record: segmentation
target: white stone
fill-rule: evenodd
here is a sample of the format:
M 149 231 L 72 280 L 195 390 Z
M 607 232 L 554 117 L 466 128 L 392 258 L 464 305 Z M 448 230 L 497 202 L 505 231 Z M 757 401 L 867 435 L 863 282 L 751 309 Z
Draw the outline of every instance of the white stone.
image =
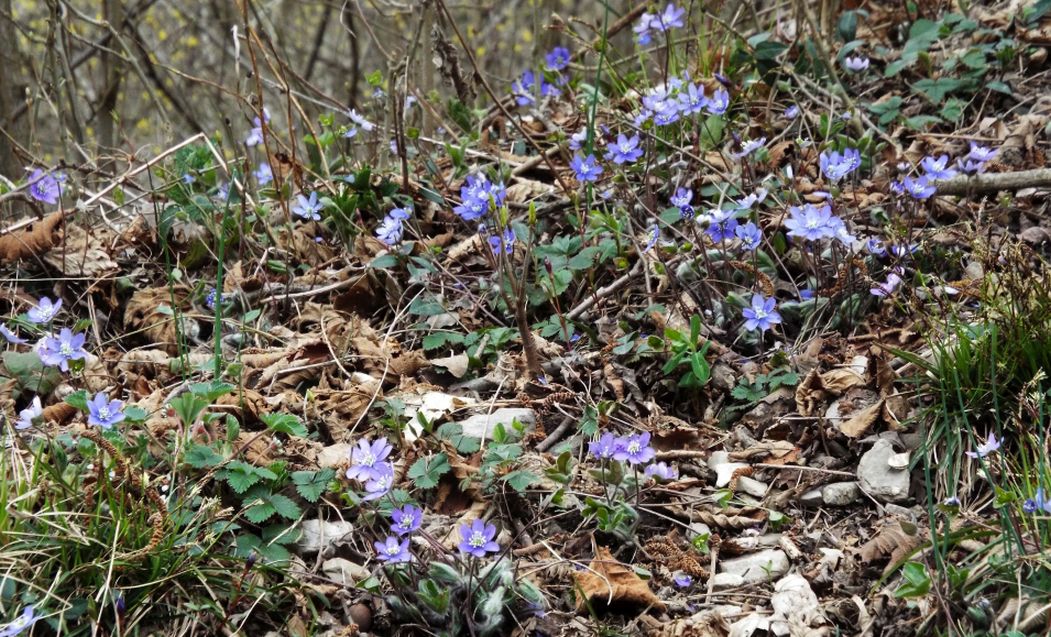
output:
M 358 564 L 343 558 L 335 557 L 327 560 L 322 563 L 322 570 L 325 576 L 334 582 L 341 585 L 348 586 L 353 586 L 367 579 L 370 575 L 369 570 Z
M 492 440 L 494 428 L 501 423 L 505 429 L 510 430 L 513 421 L 517 420 L 529 430 L 535 425 L 536 417 L 534 410 L 526 408 L 500 408 L 489 414 L 479 414 L 470 417 L 460 423 L 463 435 L 484 439 Z
M 738 575 L 744 579 L 744 583 L 763 583 L 783 576 L 789 570 L 790 562 L 784 551 L 777 549 L 768 549 L 751 554 L 719 562 L 720 572 Z
M 354 531 L 354 527 L 351 523 L 344 521 L 327 521 L 316 519 L 302 521 L 300 527 L 302 534 L 295 546 L 299 553 L 311 553 L 322 552 L 338 544 L 346 543 L 350 536 Z
M 892 458 L 897 455 L 891 443 L 884 439 L 879 439 L 860 459 L 857 470 L 857 474 L 860 486 L 863 491 L 884 502 L 900 502 L 908 500 L 908 495 L 910 480 L 909 472 L 891 466 Z

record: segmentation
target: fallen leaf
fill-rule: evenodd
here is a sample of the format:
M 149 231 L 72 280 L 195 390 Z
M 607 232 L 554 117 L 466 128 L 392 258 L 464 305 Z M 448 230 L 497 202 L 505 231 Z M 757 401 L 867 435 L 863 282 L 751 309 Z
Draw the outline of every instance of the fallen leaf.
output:
M 859 411 L 847 420 L 839 423 L 838 427 L 841 432 L 848 437 L 853 438 L 858 438 L 870 430 L 873 425 L 879 418 L 886 402 L 882 399 L 877 402 Z
M 57 211 L 19 231 L 0 236 L 0 262 L 7 263 L 34 256 L 41 256 L 47 252 L 55 245 L 56 237 L 56 230 L 61 224 L 64 218 L 62 211 Z
M 574 574 L 577 598 L 576 607 L 579 612 L 591 607 L 623 610 L 627 607 L 652 607 L 663 610 L 666 606 L 650 589 L 646 581 L 642 579 L 628 566 L 614 559 L 608 548 L 599 546 L 588 570 Z

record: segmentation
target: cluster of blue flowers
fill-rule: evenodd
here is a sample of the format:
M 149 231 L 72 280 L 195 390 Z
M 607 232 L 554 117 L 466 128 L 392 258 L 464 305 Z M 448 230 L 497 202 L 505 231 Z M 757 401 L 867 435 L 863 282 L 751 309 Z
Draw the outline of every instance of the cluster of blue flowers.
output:
M 642 14 L 633 29 L 640 45 L 649 45 L 652 40 L 652 33 L 666 33 L 672 29 L 685 27 L 684 17 L 686 11 L 670 2 L 660 14 L 648 12 Z
M 644 475 L 661 480 L 672 480 L 678 477 L 677 471 L 663 462 L 651 462 L 657 454 L 650 444 L 650 432 L 619 437 L 609 432 L 604 432 L 597 440 L 589 442 L 589 453 L 597 459 L 604 462 L 611 461 L 627 462 L 632 467 L 649 463 L 644 470 Z
M 716 89 L 710 97 L 705 95 L 705 90 L 702 84 L 692 82 L 685 76 L 681 78 L 671 78 L 663 85 L 654 88 L 642 97 L 642 107 L 635 116 L 633 122 L 636 127 L 641 127 L 650 120 L 657 126 L 668 126 L 686 117 L 706 112 L 711 115 L 723 115 L 729 107 L 729 93 L 723 88 Z
M 365 488 L 365 493 L 363 500 L 368 501 L 377 499 L 389 492 L 393 485 L 394 477 L 394 469 L 392 464 L 386 460 L 393 449 L 385 437 L 372 442 L 363 438 L 351 451 L 351 464 L 346 473 L 347 478 L 363 483 Z
M 926 200 L 935 194 L 936 190 L 935 182 L 950 179 L 961 173 L 968 174 L 977 174 L 985 172 L 987 163 L 996 156 L 997 151 L 977 144 L 971 141 L 969 153 L 959 160 L 954 168 L 950 163 L 950 158 L 946 153 L 939 156 L 926 156 L 919 163 L 924 174 L 914 177 L 906 175 L 899 181 L 891 183 L 890 188 L 895 194 L 907 195 L 916 200 Z M 908 164 L 900 167 L 909 170 Z
M 453 208 L 454 212 L 466 222 L 475 222 L 483 219 L 503 206 L 506 196 L 506 189 L 502 182 L 493 183 L 484 175 L 468 175 L 460 191 L 461 203 Z M 511 254 L 517 237 L 510 225 L 490 234 L 490 226 L 483 222 L 478 225 L 479 233 L 486 238 L 493 254 Z
M 562 93 L 560 87 L 565 86 L 569 79 L 561 73 L 569 64 L 571 55 L 567 48 L 559 46 L 554 48 L 545 57 L 545 65 L 544 72 L 538 73 L 528 69 L 516 80 L 512 84 L 511 89 L 516 101 L 519 106 L 534 105 L 538 99 L 536 94 L 538 89 L 540 97 L 559 97 Z
M 404 222 L 411 217 L 413 209 L 411 204 L 400 208 L 396 207 L 389 212 L 377 228 L 376 233 L 377 238 L 386 245 L 391 246 L 395 245 L 401 240 L 404 230 Z
M 412 559 L 409 549 L 411 534 L 421 526 L 423 517 L 422 510 L 412 505 L 406 505 L 400 508 L 392 510 L 391 515 L 392 523 L 390 529 L 393 533 L 381 541 L 374 542 L 378 559 L 387 563 L 399 563 L 408 562 Z

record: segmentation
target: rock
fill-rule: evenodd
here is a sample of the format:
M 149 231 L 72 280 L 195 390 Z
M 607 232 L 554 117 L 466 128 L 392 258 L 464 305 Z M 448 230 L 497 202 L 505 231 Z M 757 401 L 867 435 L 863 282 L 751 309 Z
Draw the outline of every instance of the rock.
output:
M 693 522 L 688 525 L 686 535 L 688 541 L 693 541 L 699 537 L 711 537 L 711 531 L 709 526 L 701 522 Z
M 764 483 L 746 476 L 739 476 L 737 484 L 737 490 L 748 494 L 758 498 L 764 498 L 769 486 Z
M 745 584 L 745 579 L 740 575 L 729 573 L 718 573 L 712 576 L 712 583 L 713 587 L 718 589 L 725 588 L 732 588 L 742 586 Z
M 354 530 L 353 524 L 345 521 L 327 521 L 316 519 L 302 521 L 300 527 L 302 534 L 296 544 L 296 548 L 299 553 L 311 553 L 324 552 L 337 545 L 345 543 Z
M 788 557 L 784 551 L 777 549 L 768 549 L 751 554 L 719 562 L 720 573 L 727 573 L 740 576 L 745 584 L 767 582 L 781 577 L 788 571 L 790 564 Z
M 534 410 L 526 408 L 500 408 L 489 414 L 480 414 L 472 416 L 460 423 L 463 435 L 492 440 L 494 427 L 501 423 L 506 429 L 510 429 L 512 422 L 516 419 L 530 430 L 535 426 L 536 418 Z
M 856 482 L 843 482 L 831 483 L 823 486 L 820 490 L 820 495 L 823 503 L 830 506 L 847 506 L 858 500 L 861 496 L 861 492 Z
M 900 502 L 908 500 L 909 494 L 910 475 L 908 471 L 895 468 L 891 466 L 892 458 L 897 455 L 892 444 L 884 439 L 879 439 L 870 450 L 863 454 L 858 465 L 857 474 L 861 489 L 872 496 L 884 502 Z
M 806 506 L 819 506 L 825 503 L 824 502 L 822 492 L 820 489 L 812 489 L 802 494 L 799 499 L 800 503 Z
M 372 625 L 372 612 L 368 605 L 362 603 L 358 603 L 351 606 L 349 610 L 350 618 L 357 627 L 359 631 L 368 632 Z
M 322 571 L 326 577 L 338 584 L 346 586 L 354 586 L 370 577 L 370 572 L 364 567 L 347 559 L 335 557 L 327 560 L 322 563 Z

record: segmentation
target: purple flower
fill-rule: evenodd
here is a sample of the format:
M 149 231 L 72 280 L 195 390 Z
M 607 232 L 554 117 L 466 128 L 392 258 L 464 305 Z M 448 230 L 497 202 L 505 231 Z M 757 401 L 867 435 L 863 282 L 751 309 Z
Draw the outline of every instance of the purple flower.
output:
M 855 57 L 847 56 L 842 61 L 842 66 L 848 70 L 855 73 L 859 73 L 868 69 L 871 61 L 866 57 L 860 55 Z
M 273 173 L 269 163 L 264 162 L 259 165 L 254 174 L 259 185 L 262 186 L 269 184 L 273 181 Z
M 673 581 L 676 586 L 680 588 L 686 588 L 692 585 L 693 581 L 693 578 L 687 574 L 679 573 L 673 577 Z
M 574 171 L 576 178 L 582 182 L 595 182 L 602 173 L 604 169 L 597 164 L 594 154 L 590 154 L 585 158 L 579 154 L 575 154 L 570 166 Z
M 680 186 L 669 199 L 672 206 L 682 208 L 691 204 L 693 195 L 692 189 L 688 189 Z
M 533 88 L 536 84 L 535 73 L 531 70 L 526 70 L 512 85 L 511 89 L 516 99 L 516 103 L 520 106 L 532 105 L 537 101 L 533 93 Z
M 809 288 L 804 288 L 799 291 L 799 297 L 801 301 L 807 301 L 813 299 L 815 296 L 815 291 Z
M 762 137 L 756 140 L 750 140 L 743 143 L 740 152 L 731 152 L 730 155 L 735 159 L 739 160 L 760 148 L 762 148 L 766 141 L 766 137 Z
M 42 618 L 37 615 L 33 605 L 27 605 L 23 610 L 22 615 L 0 629 L 0 637 L 14 637 L 24 632 Z
M 27 342 L 24 338 L 19 337 L 4 324 L 0 323 L 0 333 L 4 338 L 4 339 L 13 344 L 23 344 Z
M 409 552 L 409 546 L 410 540 L 406 538 L 400 541 L 398 537 L 394 536 L 388 536 L 383 542 L 377 541 L 373 543 L 377 551 L 377 558 L 388 564 L 411 562 L 411 556 Z
M 392 246 L 400 242 L 403 232 L 403 221 L 388 214 L 382 221 L 377 228 L 375 233 L 378 239 L 387 246 Z
M 244 143 L 249 147 L 258 145 L 263 142 L 263 126 L 270 122 L 270 115 L 267 109 L 264 107 L 262 120 L 257 116 L 253 118 L 253 127 L 250 132 Z
M 649 228 L 648 233 L 649 237 L 646 244 L 641 253 L 647 253 L 655 246 L 660 237 L 660 227 L 655 223 Z
M 459 527 L 461 541 L 458 546 L 461 551 L 479 558 L 484 558 L 487 553 L 500 552 L 500 547 L 494 540 L 497 530 L 494 524 L 487 525 L 481 520 L 475 519 L 470 526 L 463 524 Z
M 861 162 L 860 152 L 856 149 L 847 148 L 841 154 L 836 151 L 825 151 L 820 154 L 819 161 L 821 172 L 830 180 L 834 182 L 838 181 L 855 170 L 860 166 Z
M 738 227 L 738 221 L 732 217 L 724 220 L 715 222 L 710 225 L 706 231 L 714 243 L 719 243 L 733 239 L 736 235 L 736 231 Z
M 865 243 L 865 249 L 871 254 L 878 256 L 882 256 L 886 255 L 887 251 L 880 239 L 876 238 L 870 238 Z
M 991 160 L 998 154 L 997 150 L 979 145 L 972 141 L 971 140 L 969 153 L 967 155 L 968 159 L 983 163 Z
M 715 90 L 712 96 L 708 101 L 705 108 L 711 115 L 722 115 L 728 109 L 729 103 L 729 93 L 724 89 L 720 88 L 720 89 Z
M 647 466 L 644 473 L 648 477 L 653 477 L 663 481 L 668 481 L 676 479 L 678 476 L 678 470 L 664 462 L 656 462 Z
M 885 282 L 879 284 L 875 287 L 870 289 L 871 294 L 878 297 L 888 297 L 892 295 L 901 283 L 903 271 L 899 268 L 889 271 Z
M 797 104 L 792 104 L 786 108 L 783 112 L 783 116 L 787 119 L 792 119 L 796 118 L 799 114 L 800 110 Z
M 906 176 L 897 187 L 897 192 L 907 194 L 913 198 L 919 200 L 925 200 L 934 195 L 937 188 L 929 183 L 928 177 L 923 176 L 916 179 Z
M 571 136 L 568 144 L 570 149 L 575 151 L 580 150 L 582 146 L 586 141 L 588 132 L 586 128 L 575 133 Z
M 215 310 L 216 303 L 224 304 L 231 300 L 233 296 L 232 294 L 219 294 L 215 287 L 211 287 L 204 300 L 206 307 L 211 310 Z
M 371 479 L 385 472 L 383 468 L 378 468 L 379 464 L 390 464 L 382 462 L 389 456 L 393 449 L 386 438 L 379 438 L 372 443 L 366 438 L 358 441 L 356 447 L 352 448 L 350 456 L 351 460 L 351 466 L 346 473 L 346 478 L 364 481 Z
M 187 173 L 182 176 L 182 180 L 184 184 L 189 185 L 193 185 L 196 181 L 196 177 L 189 173 Z
M 108 396 L 102 392 L 98 392 L 92 400 L 88 401 L 89 418 L 88 421 L 89 425 L 96 426 L 108 429 L 125 419 L 125 415 L 122 411 L 124 404 L 121 400 L 109 400 Z
M 513 248 L 516 238 L 514 231 L 509 226 L 501 233 L 492 235 L 488 237 L 488 243 L 494 255 L 499 255 L 500 253 L 509 254 L 513 253 Z
M 410 204 L 400 208 L 398 207 L 393 208 L 387 215 L 393 218 L 402 221 L 408 220 L 411 216 L 413 212 L 413 206 Z
M 29 321 L 36 324 L 42 324 L 51 322 L 57 314 L 62 305 L 62 299 L 57 299 L 54 303 L 49 297 L 42 297 L 35 306 L 29 309 L 27 313 Z
M 323 205 L 318 200 L 318 195 L 316 191 L 310 194 L 309 198 L 301 194 L 297 195 L 297 204 L 291 211 L 304 220 L 320 221 L 321 217 L 319 213 Z
M 565 47 L 557 46 L 545 55 L 545 63 L 547 70 L 556 72 L 562 70 L 567 67 L 570 61 L 570 51 Z
M 957 171 L 949 166 L 949 157 L 946 153 L 938 157 L 928 156 L 923 158 L 920 163 L 921 168 L 925 171 L 925 177 L 930 181 L 935 181 L 949 179 L 957 175 Z
M 619 450 L 623 441 L 609 432 L 605 432 L 598 440 L 589 442 L 589 453 L 596 458 L 600 460 L 608 460 L 613 458 Z
M 69 328 L 63 328 L 57 337 L 49 335 L 42 338 L 36 345 L 36 350 L 42 363 L 47 366 L 57 366 L 64 372 L 69 371 L 69 362 L 73 360 L 83 360 L 88 355 L 83 346 L 86 340 L 86 335 L 82 333 L 73 334 Z
M 606 159 L 616 164 L 631 163 L 640 158 L 643 154 L 643 150 L 639 148 L 640 142 L 640 138 L 637 133 L 630 138 L 623 134 L 619 134 L 615 143 L 610 145 L 608 149 Z
M 503 183 L 492 184 L 485 175 L 469 175 L 461 188 L 460 195 L 462 203 L 454 208 L 454 212 L 465 221 L 474 221 L 488 213 L 493 206 L 498 207 L 502 205 L 506 195 L 506 191 Z
M 756 189 L 756 191 L 744 197 L 736 202 L 738 209 L 751 209 L 755 204 L 763 202 L 769 192 L 764 188 L 761 187 Z
M 1051 513 L 1051 499 L 1046 498 L 1043 488 L 1038 488 L 1033 498 L 1027 499 L 1023 504 L 1023 511 L 1026 513 L 1035 513 L 1039 511 Z
M 968 457 L 975 458 L 983 458 L 996 451 L 1001 447 L 1001 442 L 996 438 L 995 433 L 990 432 L 985 443 L 977 446 L 975 451 L 971 451 L 965 452 Z
M 352 109 L 347 114 L 348 118 L 358 127 L 367 132 L 374 130 L 375 125 L 357 112 L 356 110 Z
M 642 464 L 648 462 L 654 458 L 656 453 L 650 445 L 650 432 L 645 432 L 641 434 L 634 434 L 623 439 L 621 443 L 615 451 L 614 458 L 619 461 L 626 461 L 632 465 Z
M 60 175 L 58 176 L 49 172 L 45 172 L 38 168 L 33 171 L 27 180 L 28 192 L 29 196 L 37 201 L 51 205 L 57 204 L 61 194 L 61 188 L 60 181 L 64 178 Z
M 737 226 L 735 230 L 735 234 L 742 242 L 742 246 L 749 250 L 754 250 L 758 248 L 762 240 L 762 232 L 754 222 L 749 221 L 747 224 Z
M 957 161 L 957 167 L 959 171 L 968 174 L 976 174 L 985 173 L 986 163 L 967 158 L 966 158 Z
M 806 240 L 813 241 L 834 236 L 835 230 L 832 218 L 831 207 L 827 204 L 819 208 L 809 203 L 801 207 L 790 207 L 790 217 L 783 223 L 789 230 L 788 235 L 792 237 L 800 237 Z
M 669 3 L 661 14 L 653 19 L 652 25 L 655 30 L 663 32 L 675 28 L 683 28 L 685 25 L 683 18 L 685 14 L 685 9 L 677 7 L 674 3 Z
M 43 415 L 43 409 L 39 396 L 34 396 L 32 403 L 25 409 L 19 411 L 19 418 L 14 427 L 19 430 L 27 429 L 33 426 L 35 420 Z
M 393 466 L 388 462 L 379 462 L 373 467 L 369 478 L 365 485 L 366 495 L 362 497 L 364 501 L 369 501 L 377 499 L 389 492 L 393 485 L 394 477 L 394 473 Z
M 709 100 L 705 96 L 703 85 L 692 83 L 688 83 L 678 96 L 679 108 L 680 113 L 684 115 L 690 115 L 702 112 Z
M 390 513 L 393 521 L 391 528 L 397 535 L 402 536 L 407 535 L 415 531 L 421 526 L 423 514 L 422 510 L 411 505 L 406 505 L 399 509 L 395 509 Z
M 751 301 L 751 307 L 743 309 L 743 315 L 746 319 L 745 328 L 750 331 L 758 329 L 762 332 L 768 330 L 774 325 L 781 323 L 781 317 L 775 308 L 776 301 L 773 297 L 767 298 L 760 294 L 754 294 Z
M 648 45 L 651 41 L 650 31 L 654 26 L 654 22 L 657 18 L 653 13 L 646 12 L 641 15 L 638 22 L 632 29 L 638 37 L 639 44 L 644 45 Z

